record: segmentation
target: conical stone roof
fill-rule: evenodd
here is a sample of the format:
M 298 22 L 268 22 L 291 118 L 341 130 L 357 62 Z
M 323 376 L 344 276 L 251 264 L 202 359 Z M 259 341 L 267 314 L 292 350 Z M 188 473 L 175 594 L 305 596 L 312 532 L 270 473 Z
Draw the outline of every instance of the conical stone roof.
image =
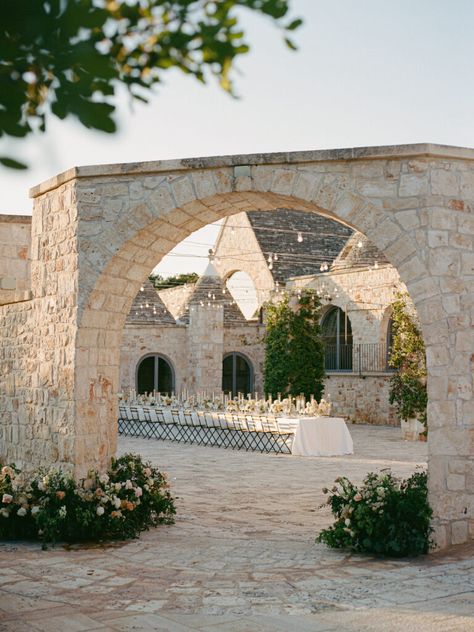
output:
M 158 294 L 152 283 L 147 279 L 142 285 L 134 300 L 130 311 L 126 320 L 126 324 L 145 324 L 161 326 L 177 325 L 175 320 Z
M 338 271 L 359 268 L 373 267 L 375 264 L 380 265 L 385 265 L 389 263 L 383 253 L 362 233 L 356 232 L 348 239 L 346 244 L 337 257 L 331 266 L 331 270 L 336 270 Z
M 213 263 L 210 261 L 204 273 L 198 280 L 183 312 L 179 317 L 179 322 L 189 323 L 189 311 L 191 306 L 203 306 L 223 305 L 224 313 L 224 325 L 236 326 L 244 324 L 248 322 L 230 293 L 226 288 Z

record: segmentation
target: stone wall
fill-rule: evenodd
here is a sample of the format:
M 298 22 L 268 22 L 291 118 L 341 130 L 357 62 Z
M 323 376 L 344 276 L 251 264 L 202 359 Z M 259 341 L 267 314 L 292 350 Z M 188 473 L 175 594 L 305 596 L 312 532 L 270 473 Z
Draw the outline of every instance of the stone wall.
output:
M 355 423 L 366 423 L 376 425 L 389 425 L 398 426 L 399 422 L 396 416 L 394 407 L 389 405 L 389 390 L 390 374 L 367 374 L 363 375 L 343 373 L 329 373 L 326 378 L 323 396 L 332 402 L 332 415 L 343 417 Z
M 13 341 L 5 344 L 12 354 L 24 355 L 14 394 L 3 397 L 12 404 L 18 392 L 19 407 L 32 406 L 32 419 L 36 419 L 34 463 L 55 463 L 75 469 L 77 476 L 94 466 L 105 467 L 116 449 L 121 334 L 127 314 L 143 280 L 164 255 L 190 234 L 205 225 L 240 212 L 287 209 L 326 214 L 365 234 L 397 269 L 416 306 L 426 346 L 428 371 L 429 485 L 435 540 L 441 547 L 474 539 L 474 405 L 473 390 L 474 356 L 474 150 L 425 144 L 417 145 L 218 157 L 175 161 L 80 167 L 74 168 L 33 189 L 32 256 L 31 274 L 35 316 L 25 324 L 28 332 L 34 331 L 34 345 L 14 352 Z M 20 438 L 20 446 L 6 440 L 4 449 L 8 458 L 15 452 L 25 458 L 32 444 Z M 4 336 L 15 336 L 16 307 L 6 307 Z M 6 375 L 0 375 L 0 392 L 5 392 Z M 38 387 L 25 386 L 33 375 Z
M 390 265 L 385 264 L 376 268 L 362 268 L 354 270 L 345 270 L 333 271 L 315 276 L 300 277 L 289 282 L 289 288 L 301 288 L 306 287 L 321 291 L 324 312 L 332 305 L 339 307 L 347 313 L 351 323 L 354 344 L 386 343 L 390 309 L 398 291 L 407 292 L 407 288 L 401 281 L 397 270 Z
M 249 322 L 247 326 L 225 328 L 224 333 L 224 354 L 235 352 L 240 353 L 248 358 L 251 362 L 254 374 L 254 379 L 253 390 L 261 395 L 264 393 L 263 382 L 264 358 L 264 352 L 263 337 L 265 329 L 263 326 L 255 322 Z
M 246 213 L 239 213 L 229 218 L 223 225 L 218 237 L 215 248 L 216 257 L 219 261 L 218 271 L 222 278 L 226 280 L 236 272 L 241 271 L 247 273 L 253 281 L 257 296 L 257 304 L 261 305 L 270 298 L 274 285 L 274 281 L 266 260 L 261 250 Z M 234 227 L 233 233 L 230 227 Z
M 31 233 L 31 216 L 7 215 L 0 214 L 0 305 L 29 298 L 30 284 L 30 255 Z
M 188 385 L 189 375 L 187 337 L 187 328 L 180 326 L 157 327 L 152 325 L 144 325 L 136 326 L 126 325 L 123 336 L 120 365 L 120 387 L 123 392 L 136 388 L 136 372 L 138 364 L 143 356 L 154 353 L 163 355 L 168 359 L 174 371 L 175 379 L 175 388 L 177 392 Z

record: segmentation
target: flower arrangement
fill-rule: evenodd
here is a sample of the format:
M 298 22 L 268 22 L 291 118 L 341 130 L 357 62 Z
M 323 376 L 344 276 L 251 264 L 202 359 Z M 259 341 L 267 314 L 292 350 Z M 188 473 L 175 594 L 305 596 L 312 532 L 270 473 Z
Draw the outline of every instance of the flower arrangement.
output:
M 164 522 L 171 522 L 175 512 L 174 503 L 169 491 L 165 475 L 148 463 L 144 463 L 139 455 L 128 454 L 113 460 L 107 474 L 91 470 L 85 479 L 76 482 L 73 477 L 58 470 L 42 470 L 28 476 L 13 465 L 4 466 L 0 472 L 0 539 L 40 539 L 44 546 L 57 541 L 75 542 L 134 538 L 142 531 Z
M 333 525 L 319 533 L 316 541 L 323 542 L 333 548 L 344 548 L 356 551 L 391 557 L 411 556 L 427 553 L 430 545 L 430 522 L 432 511 L 427 498 L 427 474 L 423 472 L 416 472 L 406 480 L 401 480 L 388 472 L 379 474 L 373 473 L 367 474 L 360 488 L 344 477 L 337 478 L 331 492 L 323 488 L 323 492 L 329 494 L 327 501 L 336 519 Z

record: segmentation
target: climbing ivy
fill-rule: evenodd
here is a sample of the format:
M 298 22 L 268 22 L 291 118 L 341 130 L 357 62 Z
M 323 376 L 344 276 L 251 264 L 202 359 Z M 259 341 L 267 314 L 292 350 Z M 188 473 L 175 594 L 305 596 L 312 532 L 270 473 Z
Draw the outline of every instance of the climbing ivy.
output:
M 321 303 L 316 293 L 311 290 L 304 290 L 298 298 L 285 296 L 277 303 L 266 304 L 265 367 L 265 392 L 274 395 L 278 393 L 295 396 L 304 393 L 307 398 L 313 394 L 319 402 L 322 394 L 324 375 L 324 347 L 319 328 Z
M 408 303 L 409 298 L 406 293 L 398 293 L 396 301 L 392 305 L 393 334 L 391 347 L 389 351 L 389 365 L 397 371 L 391 378 L 390 389 L 390 403 L 395 405 L 400 419 L 418 418 L 420 422 L 426 424 L 427 393 L 426 382 L 426 362 L 425 347 L 421 332 L 415 316 Z

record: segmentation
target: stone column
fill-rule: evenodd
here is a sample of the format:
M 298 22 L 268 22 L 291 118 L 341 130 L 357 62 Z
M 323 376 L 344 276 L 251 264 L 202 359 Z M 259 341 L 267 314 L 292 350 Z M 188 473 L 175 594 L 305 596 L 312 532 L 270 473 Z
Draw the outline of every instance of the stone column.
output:
M 205 391 L 210 394 L 220 392 L 222 388 L 222 367 L 224 343 L 224 333 L 223 308 L 221 304 L 208 306 L 194 305 L 190 307 L 188 334 L 189 364 L 190 375 L 189 388 L 191 392 Z

